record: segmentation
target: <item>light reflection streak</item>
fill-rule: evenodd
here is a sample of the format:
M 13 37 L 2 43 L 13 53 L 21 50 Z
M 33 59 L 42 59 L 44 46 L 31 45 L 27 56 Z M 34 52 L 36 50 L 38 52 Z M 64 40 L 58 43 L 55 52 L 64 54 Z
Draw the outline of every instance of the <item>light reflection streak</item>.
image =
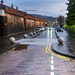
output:
M 47 42 L 49 42 L 49 37 L 50 33 L 48 29 L 47 31 Z

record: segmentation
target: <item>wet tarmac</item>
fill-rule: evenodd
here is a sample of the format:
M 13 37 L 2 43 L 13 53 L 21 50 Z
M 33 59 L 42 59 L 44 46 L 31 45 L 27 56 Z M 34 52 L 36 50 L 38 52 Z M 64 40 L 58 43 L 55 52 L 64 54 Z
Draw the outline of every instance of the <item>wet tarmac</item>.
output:
M 11 49 L 15 51 L 20 51 L 24 49 L 28 49 L 26 48 L 30 45 L 26 44 L 22 44 L 24 45 L 20 44 L 16 46 Z
M 59 55 L 53 52 L 52 53 L 51 45 L 56 42 L 57 42 L 57 38 L 56 38 L 54 29 L 53 28 L 53 33 L 51 30 L 47 30 L 42 33 L 38 36 L 35 36 L 37 37 L 30 39 L 32 38 L 28 39 L 30 38 L 26 39 L 20 39 L 15 42 L 19 44 L 18 45 L 10 50 L 0 55 L 0 75 L 75 75 L 75 60 L 73 60 L 69 58 Z

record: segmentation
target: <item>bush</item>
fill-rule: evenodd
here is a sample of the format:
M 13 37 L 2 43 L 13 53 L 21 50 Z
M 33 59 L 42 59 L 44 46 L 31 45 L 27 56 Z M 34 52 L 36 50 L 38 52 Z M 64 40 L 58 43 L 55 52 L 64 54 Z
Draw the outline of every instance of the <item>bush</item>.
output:
M 66 30 L 72 33 L 75 33 L 75 25 L 70 26 L 66 25 L 64 26 Z

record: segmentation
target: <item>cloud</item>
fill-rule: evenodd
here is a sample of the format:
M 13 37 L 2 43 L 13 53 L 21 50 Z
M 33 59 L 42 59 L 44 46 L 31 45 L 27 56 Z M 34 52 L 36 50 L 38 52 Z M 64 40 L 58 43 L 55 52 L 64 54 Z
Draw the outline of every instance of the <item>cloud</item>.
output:
M 58 16 L 61 15 L 66 16 L 66 11 L 67 13 L 66 8 L 66 7 L 65 3 L 51 3 L 53 4 L 48 4 L 44 6 L 46 7 L 42 6 L 41 7 L 37 9 L 37 13 L 40 14 L 41 13 L 42 14 L 52 16 L 50 15 L 54 16 Z M 33 13 L 34 13 L 34 12 L 33 11 Z
M 9 5 L 10 7 L 11 3 L 13 3 L 15 8 L 18 4 L 20 10 L 38 10 L 35 12 L 36 11 L 32 12 L 33 11 L 27 13 L 31 13 L 36 14 L 40 14 L 43 15 L 41 14 L 46 15 L 52 16 L 50 15 L 55 16 L 57 16 L 61 14 L 62 15 L 66 16 L 65 12 L 66 14 L 66 7 L 65 2 L 66 4 L 67 0 L 4 0 L 6 5 Z M 61 12 L 62 11 L 64 12 Z

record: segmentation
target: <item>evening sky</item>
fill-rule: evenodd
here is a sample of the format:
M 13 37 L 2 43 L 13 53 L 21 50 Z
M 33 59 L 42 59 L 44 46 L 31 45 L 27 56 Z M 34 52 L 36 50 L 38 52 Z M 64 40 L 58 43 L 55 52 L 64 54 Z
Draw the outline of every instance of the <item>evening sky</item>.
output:
M 66 8 L 67 10 L 67 5 L 64 3 L 67 3 L 67 0 L 4 0 L 4 4 L 8 6 L 11 6 L 12 2 L 14 6 L 15 9 L 17 5 L 20 11 L 21 10 L 38 10 L 36 11 L 24 11 L 30 14 L 37 14 L 51 16 L 56 17 L 60 15 L 66 16 L 67 11 Z

